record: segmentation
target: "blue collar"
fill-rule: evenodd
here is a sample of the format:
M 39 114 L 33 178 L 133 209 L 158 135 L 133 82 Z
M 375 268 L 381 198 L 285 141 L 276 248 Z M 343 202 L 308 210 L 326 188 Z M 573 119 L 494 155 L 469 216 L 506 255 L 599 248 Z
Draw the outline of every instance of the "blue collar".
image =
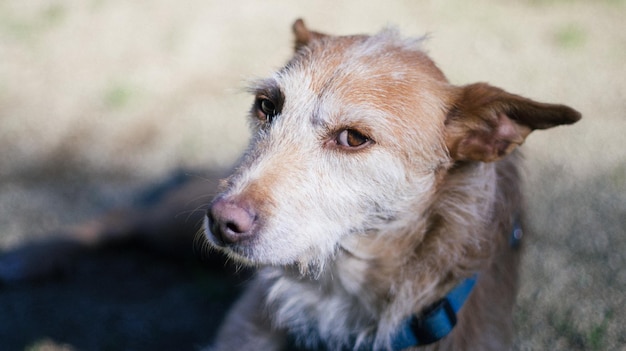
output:
M 475 284 L 477 275 L 475 275 L 464 280 L 458 285 L 445 297 L 432 305 L 420 314 L 415 314 L 410 316 L 400 325 L 398 330 L 391 340 L 391 351 L 400 351 L 410 347 L 421 346 L 433 343 L 440 340 L 449 334 L 457 323 L 457 314 L 469 296 Z M 316 347 L 310 348 L 303 347 L 300 338 L 294 335 L 288 334 L 288 338 L 289 350 L 311 350 L 338 351 L 336 350 L 346 351 L 350 350 L 371 351 L 372 347 L 371 343 L 362 344 L 359 348 L 348 347 L 348 346 L 330 348 L 328 345 L 321 344 Z M 309 336 L 300 336 L 306 339 Z
M 401 325 L 399 330 L 393 338 L 391 344 L 392 350 L 397 351 L 410 347 L 421 346 L 433 343 L 440 340 L 449 334 L 457 323 L 457 314 L 469 296 L 475 284 L 477 276 L 475 275 L 464 280 L 458 285 L 444 298 L 432 305 L 419 315 L 413 315 L 406 319 Z
M 476 282 L 477 274 L 464 280 L 458 285 L 444 298 L 429 307 L 420 316 L 416 315 L 409 316 L 401 325 L 400 329 L 392 339 L 392 351 L 399 351 L 409 347 L 421 346 L 430 344 L 440 340 L 449 334 L 457 323 L 457 314 L 469 296 Z M 519 249 L 523 233 L 522 227 L 519 214 L 513 215 L 513 229 L 509 239 L 509 244 L 512 249 Z

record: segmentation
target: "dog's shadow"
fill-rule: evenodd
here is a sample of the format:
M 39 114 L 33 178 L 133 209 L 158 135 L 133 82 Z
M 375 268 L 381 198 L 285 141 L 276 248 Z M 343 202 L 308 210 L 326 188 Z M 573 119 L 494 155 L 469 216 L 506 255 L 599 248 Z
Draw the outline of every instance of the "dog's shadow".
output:
M 24 350 L 47 340 L 59 345 L 69 345 L 78 350 L 154 350 L 194 349 L 209 343 L 224 314 L 238 294 L 244 275 L 234 276 L 214 265 L 192 260 L 179 260 L 149 252 L 139 247 L 122 247 L 101 249 L 76 257 L 72 264 L 59 272 L 36 281 L 6 284 L 0 288 L 0 339 L 5 350 Z
M 0 254 L 0 338 L 3 350 L 49 349 L 104 350 L 193 350 L 209 344 L 224 315 L 251 275 L 250 271 L 231 266 L 219 253 L 192 249 L 194 236 L 186 235 L 178 242 L 147 243 L 130 231 L 128 237 L 111 241 L 104 237 L 95 245 L 89 247 L 72 237 L 54 236 L 46 241 L 33 242 Z M 156 214 L 176 208 L 176 203 L 167 199 L 172 194 L 178 197 L 187 182 L 175 182 L 139 195 L 147 220 L 152 222 Z M 188 250 L 161 250 L 175 245 L 188 247 Z M 141 220 L 131 225 L 133 231 L 145 224 Z M 105 216 L 95 222 L 109 221 L 111 217 Z

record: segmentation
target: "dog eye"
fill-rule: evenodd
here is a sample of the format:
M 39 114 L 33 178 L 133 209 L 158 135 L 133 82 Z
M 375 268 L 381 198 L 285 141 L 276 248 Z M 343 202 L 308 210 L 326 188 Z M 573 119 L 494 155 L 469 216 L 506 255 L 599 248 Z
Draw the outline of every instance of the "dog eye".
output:
M 349 148 L 357 148 L 365 146 L 369 144 L 371 140 L 359 132 L 353 129 L 345 129 L 340 132 L 337 136 L 336 141 L 338 145 Z
M 275 104 L 270 100 L 266 98 L 260 98 L 257 102 L 257 106 L 260 118 L 266 121 L 271 122 L 274 116 L 275 117 L 277 113 Z

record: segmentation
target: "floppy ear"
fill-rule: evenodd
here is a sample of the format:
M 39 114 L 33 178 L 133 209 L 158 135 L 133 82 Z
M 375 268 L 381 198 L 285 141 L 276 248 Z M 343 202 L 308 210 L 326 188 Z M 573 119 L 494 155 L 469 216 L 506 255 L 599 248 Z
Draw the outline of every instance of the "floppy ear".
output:
M 452 158 L 457 161 L 469 160 L 487 162 L 499 160 L 510 153 L 518 146 L 522 144 L 530 132 L 536 129 L 546 129 L 559 125 L 576 123 L 581 117 L 580 113 L 567 106 L 554 104 L 541 103 L 516 95 L 508 93 L 503 90 L 484 83 L 479 83 L 461 87 L 455 102 L 446 119 L 446 144 Z
M 312 31 L 306 28 L 304 21 L 301 19 L 297 19 L 292 26 L 292 29 L 295 36 L 295 49 L 296 51 L 303 47 L 308 45 L 311 41 L 320 39 L 326 36 L 326 35 L 318 32 Z

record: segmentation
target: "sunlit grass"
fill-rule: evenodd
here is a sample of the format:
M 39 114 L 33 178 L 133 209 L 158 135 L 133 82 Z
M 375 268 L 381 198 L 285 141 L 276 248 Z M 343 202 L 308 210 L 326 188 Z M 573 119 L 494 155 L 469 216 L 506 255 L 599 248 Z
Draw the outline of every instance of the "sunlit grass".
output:
M 0 5 L 0 30 L 5 33 L 9 34 L 15 38 L 24 40 L 33 39 L 43 32 L 53 27 L 61 24 L 67 15 L 67 10 L 62 4 L 51 4 L 34 13 L 34 14 L 18 16 L 7 8 Z
M 49 339 L 44 339 L 33 342 L 34 343 L 25 347 L 23 351 L 70 351 L 75 350 L 71 346 L 67 345 L 59 344 Z
M 108 88 L 105 92 L 103 98 L 104 104 L 107 108 L 116 110 L 121 109 L 128 106 L 133 98 L 136 96 L 136 91 L 130 86 L 126 84 L 122 83 L 117 83 Z
M 574 23 L 570 23 L 557 29 L 554 35 L 554 40 L 557 45 L 562 48 L 571 49 L 575 49 L 580 48 L 584 46 L 587 40 L 587 34 L 584 28 L 579 25 Z

